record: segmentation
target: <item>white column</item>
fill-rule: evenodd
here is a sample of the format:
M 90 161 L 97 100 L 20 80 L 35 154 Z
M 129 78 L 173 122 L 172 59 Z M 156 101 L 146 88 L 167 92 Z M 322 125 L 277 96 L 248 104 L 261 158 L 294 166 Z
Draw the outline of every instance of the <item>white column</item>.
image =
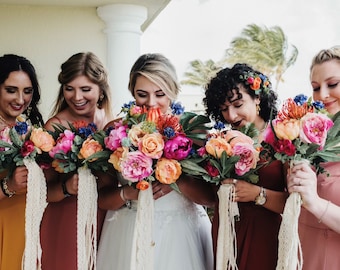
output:
M 143 6 L 123 4 L 113 4 L 102 6 L 97 8 L 97 14 L 106 24 L 105 32 L 107 36 L 107 65 L 112 96 L 112 106 L 115 116 L 120 110 L 122 105 L 132 100 L 133 98 L 128 89 L 129 72 L 133 64 L 140 55 L 141 26 L 147 18 L 147 8 Z

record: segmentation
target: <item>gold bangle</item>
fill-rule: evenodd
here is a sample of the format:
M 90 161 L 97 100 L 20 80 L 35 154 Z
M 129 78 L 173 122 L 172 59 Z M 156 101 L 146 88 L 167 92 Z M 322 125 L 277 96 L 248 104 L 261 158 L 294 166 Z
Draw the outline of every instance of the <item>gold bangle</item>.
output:
M 323 218 L 325 215 L 328 209 L 330 202 L 328 199 L 326 207 L 324 211 L 318 221 L 318 223 L 321 223 Z
M 8 184 L 7 183 L 8 177 L 4 177 L 6 178 L 2 179 L 1 184 L 1 188 L 5 196 L 9 197 L 10 198 L 15 195 L 16 192 L 14 191 L 9 190 Z

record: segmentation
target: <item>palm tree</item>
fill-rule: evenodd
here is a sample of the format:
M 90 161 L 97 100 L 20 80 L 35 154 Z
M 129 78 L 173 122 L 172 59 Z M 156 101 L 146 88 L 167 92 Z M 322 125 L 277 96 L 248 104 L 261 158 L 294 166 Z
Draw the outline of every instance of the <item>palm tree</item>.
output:
M 249 24 L 242 32 L 240 36 L 232 40 L 230 48 L 226 50 L 226 55 L 223 63 L 233 64 L 240 62 L 246 63 L 270 77 L 270 76 L 274 75 L 276 80 L 276 90 L 280 81 L 283 81 L 283 74 L 290 66 L 294 64 L 297 58 L 298 52 L 297 48 L 293 45 L 289 45 L 286 37 L 283 31 L 278 25 L 271 28 L 261 27 L 255 24 Z
M 217 64 L 212 60 L 211 59 L 204 62 L 200 60 L 194 60 L 190 62 L 190 67 L 192 71 L 185 72 L 184 75 L 187 79 L 180 82 L 183 84 L 191 85 L 196 86 L 204 86 L 209 82 L 211 78 L 215 76 L 217 72 L 221 69 L 221 66 Z

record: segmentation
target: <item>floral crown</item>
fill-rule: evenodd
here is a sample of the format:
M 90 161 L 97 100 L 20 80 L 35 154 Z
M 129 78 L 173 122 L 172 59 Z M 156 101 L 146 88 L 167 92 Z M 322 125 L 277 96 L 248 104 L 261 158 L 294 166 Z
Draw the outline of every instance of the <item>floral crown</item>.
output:
M 266 93 L 270 92 L 269 91 L 270 82 L 266 76 L 260 73 L 260 74 L 251 71 L 247 71 L 239 76 L 240 79 L 253 90 L 254 90 L 256 94 L 261 94 L 259 93 L 263 90 Z

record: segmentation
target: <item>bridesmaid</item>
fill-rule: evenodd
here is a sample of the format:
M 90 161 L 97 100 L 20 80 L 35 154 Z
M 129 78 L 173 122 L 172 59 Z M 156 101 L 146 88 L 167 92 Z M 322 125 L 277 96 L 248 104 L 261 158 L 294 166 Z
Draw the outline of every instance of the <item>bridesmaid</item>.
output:
M 83 121 L 87 123 L 94 123 L 99 129 L 103 129 L 106 123 L 111 120 L 110 97 L 110 89 L 108 83 L 107 72 L 97 56 L 90 52 L 85 53 L 78 53 L 70 57 L 67 61 L 62 64 L 58 79 L 61 84 L 57 100 L 52 112 L 52 116 L 47 122 L 45 126 L 48 130 L 54 130 L 53 124 L 61 124 L 68 127 L 68 123 L 72 123 L 78 121 Z M 53 169 L 46 172 L 46 177 L 48 184 L 48 199 L 49 203 L 47 207 L 42 221 L 41 230 L 42 258 L 42 269 L 51 270 L 77 270 L 77 210 L 78 174 L 74 173 L 64 174 L 57 174 Z M 105 211 L 98 211 L 98 234 L 100 234 L 102 222 L 104 217 Z
M 29 60 L 21 56 L 9 54 L 0 57 L 0 130 L 15 125 L 17 117 L 23 114 L 32 124 L 43 126 L 44 122 L 37 106 L 40 100 L 40 90 L 35 69 Z M 16 168 L 12 175 L 8 176 L 6 170 L 0 174 L 1 184 L 0 198 L 0 270 L 20 270 L 25 243 L 25 209 L 26 199 L 27 177 L 28 172 L 25 166 L 21 166 Z

